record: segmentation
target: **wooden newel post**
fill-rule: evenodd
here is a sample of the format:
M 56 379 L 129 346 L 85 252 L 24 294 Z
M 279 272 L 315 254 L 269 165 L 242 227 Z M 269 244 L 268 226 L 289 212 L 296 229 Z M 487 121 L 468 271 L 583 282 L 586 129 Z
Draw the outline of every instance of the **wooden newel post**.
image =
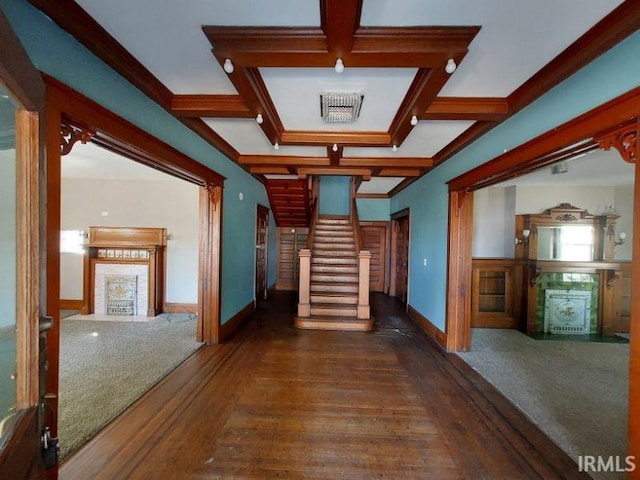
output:
M 357 319 L 370 319 L 369 291 L 370 285 L 370 265 L 371 253 L 368 251 L 360 251 L 358 256 L 359 262 L 359 290 L 357 312 Z
M 311 253 L 310 249 L 301 249 L 299 252 L 299 294 L 298 313 L 298 317 L 310 317 L 311 312 L 310 309 L 310 277 L 311 257 Z

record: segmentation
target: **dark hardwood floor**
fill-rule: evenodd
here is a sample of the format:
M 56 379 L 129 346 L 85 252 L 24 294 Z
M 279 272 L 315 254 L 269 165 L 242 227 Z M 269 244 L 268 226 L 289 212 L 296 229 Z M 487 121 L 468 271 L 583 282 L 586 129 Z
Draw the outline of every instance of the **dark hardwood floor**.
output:
M 442 354 L 407 317 L 401 302 L 377 293 L 372 296 L 376 325 L 371 333 L 297 330 L 293 326 L 295 295 L 279 292 L 260 305 L 250 324 L 224 345 L 202 348 L 62 465 L 60 479 L 228 479 L 310 478 L 315 479 L 452 479 L 589 478 L 514 407 L 454 355 Z

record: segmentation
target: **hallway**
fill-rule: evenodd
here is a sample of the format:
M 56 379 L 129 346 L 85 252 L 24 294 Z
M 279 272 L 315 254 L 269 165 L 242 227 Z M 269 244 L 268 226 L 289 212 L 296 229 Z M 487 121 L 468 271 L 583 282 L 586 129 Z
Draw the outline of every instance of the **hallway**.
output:
M 202 348 L 61 466 L 60 479 L 181 478 L 344 478 L 437 479 L 462 478 L 583 478 L 574 463 L 489 385 L 454 355 L 442 355 L 406 317 L 402 303 L 378 293 L 371 296 L 376 323 L 371 333 L 296 330 L 293 326 L 294 294 L 277 293 L 259 307 L 248 326 L 224 345 Z

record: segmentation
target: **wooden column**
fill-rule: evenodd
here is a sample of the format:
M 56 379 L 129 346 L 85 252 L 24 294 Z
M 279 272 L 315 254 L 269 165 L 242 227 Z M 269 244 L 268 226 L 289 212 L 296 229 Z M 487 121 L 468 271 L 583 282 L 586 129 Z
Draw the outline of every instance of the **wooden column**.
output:
M 470 347 L 472 263 L 473 199 L 473 192 L 460 191 L 449 191 L 449 234 L 447 308 L 446 327 L 446 347 L 448 351 L 468 351 Z
M 635 169 L 634 207 L 632 267 L 631 312 L 630 339 L 630 364 L 629 419 L 628 454 L 635 456 L 636 468 L 634 472 L 629 473 L 629 480 L 640 480 L 640 474 L 640 169 L 636 160 Z
M 370 267 L 371 253 L 368 251 L 360 251 L 358 256 L 359 270 L 359 290 L 357 310 L 357 319 L 370 319 L 369 291 L 370 281 Z
M 298 315 L 300 317 L 310 317 L 311 313 L 310 306 L 310 279 L 311 257 L 311 253 L 310 249 L 301 249 L 299 253 L 300 276 L 299 277 L 299 292 Z

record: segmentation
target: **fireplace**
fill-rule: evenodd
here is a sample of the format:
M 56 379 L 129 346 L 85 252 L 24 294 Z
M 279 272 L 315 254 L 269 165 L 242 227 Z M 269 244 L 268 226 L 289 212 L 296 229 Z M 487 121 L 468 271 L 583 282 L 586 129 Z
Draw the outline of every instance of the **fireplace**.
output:
M 105 315 L 154 317 L 162 312 L 164 275 L 164 267 L 165 229 L 157 228 L 145 228 L 89 227 L 89 250 L 87 270 L 87 297 L 89 298 L 88 313 Z
M 567 290 L 547 289 L 545 293 L 544 322 L 544 332 L 556 334 L 590 334 L 591 312 L 591 304 L 592 292 L 589 290 L 577 290 L 571 289 Z

